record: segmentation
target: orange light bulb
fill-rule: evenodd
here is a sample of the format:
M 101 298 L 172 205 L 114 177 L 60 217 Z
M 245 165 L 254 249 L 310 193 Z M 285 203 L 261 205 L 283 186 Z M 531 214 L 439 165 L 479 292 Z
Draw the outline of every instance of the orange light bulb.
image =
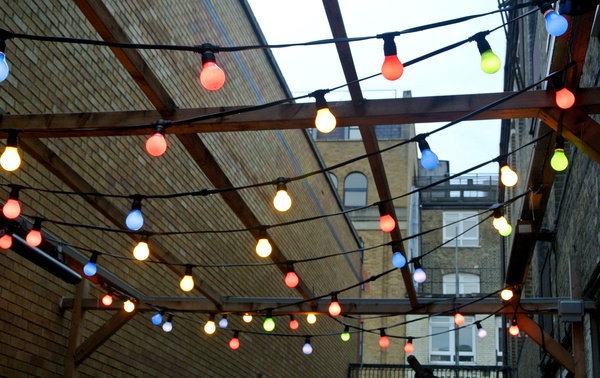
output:
M 41 232 L 37 230 L 32 230 L 27 234 L 26 239 L 26 241 L 30 246 L 35 247 L 39 246 L 41 244 L 42 238 Z
M 12 244 L 12 235 L 7 233 L 0 237 L 0 248 L 4 249 L 8 249 L 11 248 Z
M 295 288 L 299 283 L 299 278 L 295 272 L 293 271 L 289 271 L 286 273 L 285 280 L 285 284 L 290 288 Z
M 385 56 L 381 71 L 384 78 L 388 80 L 393 81 L 399 79 L 403 74 L 404 66 L 399 59 L 397 55 L 388 55 L 390 56 Z
M 414 351 L 414 347 L 412 343 L 412 341 L 408 340 L 404 347 L 405 354 L 412 354 Z
M 385 335 L 381 335 L 379 341 L 379 346 L 384 349 L 389 347 L 390 343 L 390 341 L 388 337 Z
M 215 62 L 211 61 L 206 61 L 203 65 L 199 78 L 201 85 L 206 89 L 211 91 L 215 91 L 221 89 L 225 82 L 225 73 Z
M 341 307 L 338 301 L 333 299 L 329 306 L 328 310 L 330 315 L 333 316 L 338 316 L 341 312 Z
M 460 325 L 464 324 L 465 320 L 464 316 L 462 314 L 458 313 L 457 312 L 454 316 L 454 320 L 455 324 L 460 326 Z
M 113 301 L 113 297 L 109 294 L 106 294 L 102 299 L 102 301 L 103 305 L 108 306 L 112 305 Z
M 390 232 L 396 227 L 396 223 L 391 215 L 387 214 L 385 214 L 380 217 L 379 224 L 381 230 L 385 232 Z
M 165 138 L 164 133 L 157 132 L 150 136 L 147 140 L 145 146 L 147 151 L 151 156 L 158 157 L 162 155 L 166 152 L 167 148 L 167 143 Z
M 557 91 L 556 92 L 556 98 L 555 96 L 557 106 L 561 108 L 562 109 L 567 109 L 571 108 L 574 104 L 575 100 L 575 97 L 573 93 L 566 88 L 563 88 Z

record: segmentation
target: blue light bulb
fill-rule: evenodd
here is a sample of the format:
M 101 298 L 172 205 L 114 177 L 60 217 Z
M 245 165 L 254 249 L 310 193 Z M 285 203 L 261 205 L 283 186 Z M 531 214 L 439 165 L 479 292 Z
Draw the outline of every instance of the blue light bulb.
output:
M 0 52 L 0 82 L 4 81 L 8 76 L 9 72 L 9 68 L 7 63 L 6 60 L 4 52 Z
M 135 231 L 139 230 L 143 225 L 144 221 L 141 210 L 137 209 L 133 209 L 129 214 L 126 219 L 126 224 L 129 229 Z
M 545 13 L 544 17 L 546 21 L 546 28 L 549 34 L 556 36 L 560 36 L 565 33 L 568 28 L 568 22 L 565 17 L 564 17 L 553 10 L 550 10 Z
M 153 324 L 158 326 L 159 325 L 162 323 L 163 317 L 161 313 L 158 313 L 153 316 L 152 317 L 152 322 Z
M 402 268 L 404 267 L 406 263 L 406 259 L 402 253 L 400 252 L 395 252 L 393 255 L 392 260 L 392 264 L 397 268 Z
M 219 327 L 222 328 L 227 328 L 228 324 L 228 321 L 226 317 L 222 317 L 224 318 L 220 319 L 219 323 Z
M 439 160 L 437 155 L 428 148 L 422 150 L 421 163 L 424 168 L 430 170 L 432 170 L 437 167 Z
M 90 261 L 84 265 L 83 270 L 84 274 L 85 274 L 88 276 L 93 276 L 96 274 L 97 270 L 97 266 L 95 262 Z

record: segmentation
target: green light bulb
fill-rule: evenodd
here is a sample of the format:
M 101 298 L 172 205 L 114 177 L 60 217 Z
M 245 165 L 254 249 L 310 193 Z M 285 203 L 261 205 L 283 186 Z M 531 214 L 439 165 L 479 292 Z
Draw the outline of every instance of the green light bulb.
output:
M 499 233 L 500 235 L 505 237 L 510 235 L 512 232 L 512 226 L 509 224 L 507 224 L 503 229 L 499 230 Z
M 345 342 L 349 341 L 350 339 L 350 333 L 348 332 L 343 332 L 341 335 L 341 339 Z
M 501 62 L 500 58 L 490 49 L 481 53 L 481 67 L 484 72 L 490 74 L 494 74 L 499 70 L 501 66 Z
M 564 152 L 564 149 L 560 148 L 556 148 L 553 156 L 551 160 L 551 167 L 556 171 L 562 171 L 566 169 L 568 165 L 568 160 Z
M 274 330 L 275 328 L 275 324 L 274 320 L 270 317 L 266 317 L 263 323 L 263 329 L 268 332 L 270 332 Z

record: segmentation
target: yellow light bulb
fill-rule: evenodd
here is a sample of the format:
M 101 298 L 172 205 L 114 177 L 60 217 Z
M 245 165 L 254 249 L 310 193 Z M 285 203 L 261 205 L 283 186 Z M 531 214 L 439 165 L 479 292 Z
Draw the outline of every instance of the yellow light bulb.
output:
M 518 176 L 516 172 L 511 169 L 508 165 L 504 165 L 501 169 L 501 180 L 502 182 L 506 187 L 510 187 L 515 186 L 518 181 Z
M 125 301 L 123 307 L 125 311 L 129 313 L 133 312 L 135 308 L 135 305 L 131 300 L 127 299 L 129 300 Z
M 322 133 L 328 133 L 334 130 L 336 126 L 337 122 L 335 117 L 327 107 L 317 110 L 317 114 L 315 120 L 315 125 L 318 131 Z
M 313 313 L 309 313 L 307 316 L 307 321 L 309 324 L 313 324 L 316 323 L 317 319 L 316 315 Z
M 510 300 L 513 296 L 514 294 L 512 290 L 509 289 L 505 289 L 501 291 L 500 295 L 502 299 L 506 301 Z
M 252 316 L 252 315 L 247 313 L 245 314 L 244 314 L 242 318 L 245 323 L 249 323 L 252 322 L 253 317 Z
M 291 208 L 292 201 L 290 197 L 285 189 L 278 189 L 273 201 L 273 206 L 274 204 L 275 209 L 281 212 L 285 212 Z
M 193 276 L 191 275 L 185 275 L 180 282 L 180 287 L 183 291 L 187 292 L 191 291 L 194 287 L 194 283 Z
M 260 238 L 258 242 L 255 249 L 258 256 L 263 257 L 263 258 L 267 257 L 271 254 L 272 250 L 272 247 L 269 242 L 267 238 Z
M 500 230 L 504 228 L 508 224 L 506 218 L 503 216 L 497 217 L 499 218 L 494 217 L 493 222 L 493 227 L 498 230 Z
M 19 167 L 21 163 L 21 159 L 19 155 L 17 147 L 7 146 L 4 151 L 0 157 L 0 166 L 7 171 L 14 171 Z
M 213 335 L 216 330 L 216 326 L 214 320 L 210 319 L 205 325 L 204 328 L 204 332 L 209 335 Z
M 133 251 L 133 255 L 137 260 L 142 261 L 148 258 L 150 253 L 149 248 L 147 242 L 143 241 L 140 241 L 136 246 Z

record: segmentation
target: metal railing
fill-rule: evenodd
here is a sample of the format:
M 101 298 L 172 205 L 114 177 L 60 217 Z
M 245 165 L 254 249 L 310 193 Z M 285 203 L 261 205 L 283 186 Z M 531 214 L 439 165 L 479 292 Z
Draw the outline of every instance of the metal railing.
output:
M 497 200 L 498 186 L 498 179 L 497 175 L 487 174 L 475 174 L 471 175 L 465 175 L 424 190 L 420 192 L 420 199 L 423 206 L 432 205 L 459 206 L 466 204 L 479 205 L 492 204 Z M 441 180 L 448 176 L 423 176 L 421 177 L 416 177 L 414 184 L 417 188 L 421 188 Z
M 496 366 L 467 366 L 441 365 L 425 365 L 423 366 L 432 370 L 434 377 L 443 378 L 513 378 L 513 372 L 510 367 Z M 348 371 L 348 378 L 415 378 L 415 373 L 409 365 L 401 364 L 396 365 L 388 364 L 350 364 Z

